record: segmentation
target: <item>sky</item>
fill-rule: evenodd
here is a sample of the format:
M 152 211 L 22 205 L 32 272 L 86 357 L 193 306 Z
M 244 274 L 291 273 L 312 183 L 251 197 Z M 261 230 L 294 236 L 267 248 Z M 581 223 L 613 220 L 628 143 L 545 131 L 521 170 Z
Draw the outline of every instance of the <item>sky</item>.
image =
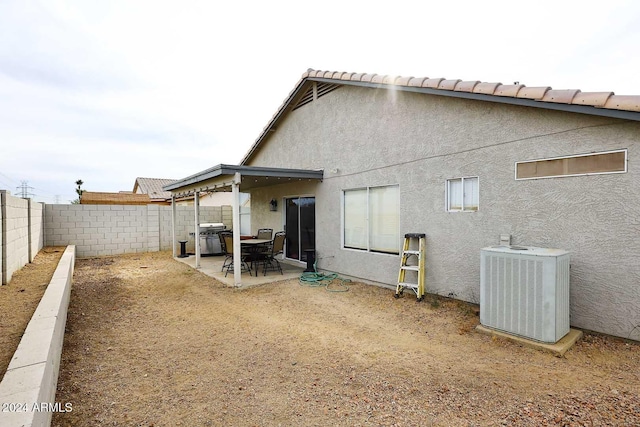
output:
M 359 1 L 339 0 L 307 1 L 81 0 L 0 0 L 0 188 L 19 196 L 24 192 L 38 202 L 67 203 L 75 199 L 75 180 L 82 179 L 84 191 L 132 191 L 136 177 L 180 179 L 221 163 L 238 164 L 307 69 L 485 81 L 590 91 L 612 91 L 620 95 L 640 95 L 640 2 L 611 0 L 605 2 L 561 0 L 515 1 Z

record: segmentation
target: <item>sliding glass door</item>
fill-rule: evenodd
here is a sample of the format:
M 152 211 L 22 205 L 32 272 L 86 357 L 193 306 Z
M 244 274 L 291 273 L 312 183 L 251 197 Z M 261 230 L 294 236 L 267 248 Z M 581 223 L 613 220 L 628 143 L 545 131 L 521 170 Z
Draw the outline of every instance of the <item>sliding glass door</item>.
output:
M 315 197 L 286 198 L 286 220 L 285 218 L 286 236 L 285 253 L 287 258 L 303 261 L 306 261 L 306 255 L 305 250 L 310 249 L 315 249 Z

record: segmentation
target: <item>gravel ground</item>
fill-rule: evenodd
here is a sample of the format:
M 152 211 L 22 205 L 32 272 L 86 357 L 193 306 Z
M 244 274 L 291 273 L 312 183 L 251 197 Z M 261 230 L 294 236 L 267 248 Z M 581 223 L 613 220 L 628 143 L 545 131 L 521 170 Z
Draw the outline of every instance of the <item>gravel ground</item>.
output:
M 393 299 L 393 291 L 351 282 L 349 292 L 340 293 L 300 286 L 297 281 L 285 281 L 243 290 L 231 289 L 175 260 L 167 252 L 77 260 L 56 401 L 73 405 L 72 412 L 54 414 L 53 426 L 505 426 L 640 426 L 640 345 L 589 333 L 562 358 L 476 333 L 477 309 L 456 301 L 428 296 L 420 304 L 410 297 Z

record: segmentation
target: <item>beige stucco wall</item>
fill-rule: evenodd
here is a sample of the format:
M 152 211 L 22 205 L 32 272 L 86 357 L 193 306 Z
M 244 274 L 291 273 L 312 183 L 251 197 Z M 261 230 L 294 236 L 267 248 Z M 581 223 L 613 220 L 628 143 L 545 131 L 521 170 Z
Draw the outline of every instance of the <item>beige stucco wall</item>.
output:
M 290 197 L 311 196 L 315 195 L 318 184 L 314 182 L 303 181 L 292 184 L 285 184 L 268 187 L 262 187 L 251 192 L 251 215 L 252 233 L 254 236 L 259 228 L 272 228 L 274 232 L 285 230 L 285 206 L 284 199 Z M 273 198 L 278 202 L 277 211 L 270 211 L 270 202 Z
M 231 192 L 219 192 L 217 193 L 213 193 L 201 196 L 199 202 L 201 206 L 231 206 L 233 202 L 233 196 Z
M 561 248 L 571 251 L 571 324 L 578 327 L 636 339 L 640 337 L 640 305 L 640 221 L 637 213 L 640 208 L 640 169 L 634 164 L 640 153 L 640 123 L 539 109 L 410 93 L 351 87 L 343 87 L 287 115 L 249 164 L 255 166 L 325 169 L 325 179 L 321 184 L 297 190 L 295 186 L 274 187 L 254 192 L 252 222 L 256 225 L 282 221 L 281 206 L 278 213 L 260 212 L 271 198 L 289 194 L 314 192 L 316 197 L 317 247 L 321 268 L 360 278 L 395 285 L 400 257 L 341 249 L 341 190 L 358 187 L 399 184 L 401 196 L 401 232 L 423 232 L 427 234 L 427 291 L 479 302 L 480 248 L 498 243 L 499 234 L 512 234 L 514 244 Z M 629 173 L 519 181 L 514 180 L 514 163 L 518 161 L 602 151 L 628 148 Z M 474 213 L 449 213 L 445 211 L 445 180 L 462 176 L 478 176 L 480 184 L 480 209 Z

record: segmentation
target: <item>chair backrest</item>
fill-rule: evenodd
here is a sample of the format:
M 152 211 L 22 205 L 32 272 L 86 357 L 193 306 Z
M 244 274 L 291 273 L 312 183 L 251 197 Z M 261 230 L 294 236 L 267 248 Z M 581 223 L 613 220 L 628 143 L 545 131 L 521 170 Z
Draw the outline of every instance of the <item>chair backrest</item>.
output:
M 223 250 L 226 255 L 233 255 L 233 237 L 232 233 L 226 232 L 221 232 L 219 234 Z
M 257 239 L 264 239 L 271 240 L 273 235 L 273 229 L 269 228 L 262 228 L 258 230 L 257 235 Z
M 281 253 L 283 252 L 285 237 L 285 231 L 281 231 L 276 233 L 275 234 L 273 241 L 272 251 L 272 255 L 276 255 Z

